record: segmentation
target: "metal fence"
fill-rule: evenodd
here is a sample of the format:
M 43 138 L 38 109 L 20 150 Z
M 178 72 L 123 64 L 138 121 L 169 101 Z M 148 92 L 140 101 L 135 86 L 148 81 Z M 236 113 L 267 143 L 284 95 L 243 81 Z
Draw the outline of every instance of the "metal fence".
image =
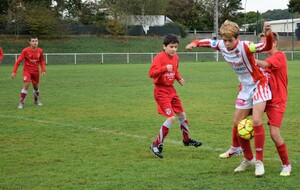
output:
M 45 53 L 44 56 L 46 63 L 51 65 L 54 64 L 102 64 L 123 63 L 152 63 L 154 56 L 159 53 Z M 179 57 L 181 62 L 193 62 L 218 61 L 224 61 L 223 57 L 221 56 L 219 52 L 178 52 Z M 14 64 L 20 54 L 4 54 L 3 60 L 3 64 Z M 285 51 L 288 60 L 300 60 L 300 51 Z M 264 59 L 265 55 L 261 54 L 257 54 L 255 58 Z

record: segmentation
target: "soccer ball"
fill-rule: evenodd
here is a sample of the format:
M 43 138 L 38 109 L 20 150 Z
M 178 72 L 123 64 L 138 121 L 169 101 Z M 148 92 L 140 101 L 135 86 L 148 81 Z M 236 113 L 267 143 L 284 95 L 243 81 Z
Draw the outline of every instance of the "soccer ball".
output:
M 238 135 L 242 138 L 246 140 L 249 140 L 253 138 L 254 136 L 253 122 L 252 119 L 248 118 L 244 119 L 238 124 Z

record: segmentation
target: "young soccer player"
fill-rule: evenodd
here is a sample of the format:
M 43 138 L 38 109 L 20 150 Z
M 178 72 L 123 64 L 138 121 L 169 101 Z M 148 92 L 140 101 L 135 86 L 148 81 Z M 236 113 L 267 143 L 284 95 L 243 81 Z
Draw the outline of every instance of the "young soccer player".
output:
M 20 64 L 24 59 L 25 61 L 23 69 L 23 88 L 20 95 L 20 102 L 18 107 L 19 109 L 23 109 L 24 103 L 30 83 L 32 83 L 33 86 L 34 104 L 41 106 L 42 104 L 39 100 L 39 68 L 39 64 L 42 70 L 42 76 L 46 76 L 45 60 L 44 62 L 43 51 L 42 49 L 38 47 L 38 38 L 34 36 L 30 38 L 30 46 L 25 48 L 21 53 L 19 57 L 15 63 L 12 73 L 12 78 L 15 78 L 18 68 Z
M 288 157 L 288 153 L 286 145 L 283 139 L 280 134 L 280 128 L 286 107 L 287 99 L 287 88 L 288 84 L 287 67 L 287 62 L 285 54 L 281 51 L 278 50 L 279 40 L 279 35 L 273 31 L 274 38 L 272 50 L 265 52 L 270 56 L 264 61 L 256 60 L 257 66 L 265 70 L 265 72 L 269 73 L 269 82 L 272 93 L 272 99 L 267 102 L 265 111 L 268 117 L 268 124 L 270 127 L 270 134 L 273 141 L 276 147 L 277 151 L 282 163 L 282 170 L 280 174 L 282 176 L 289 176 L 291 172 L 291 165 Z M 232 157 L 229 155 L 235 155 L 236 151 L 229 149 L 228 151 L 220 155 L 220 157 L 227 158 Z M 261 42 L 265 41 L 265 34 L 261 33 L 260 38 Z M 232 138 L 232 144 L 239 146 L 239 142 L 236 141 L 236 139 Z
M 1 47 L 0 48 L 0 64 L 2 62 L 3 56 L 3 51 Z
M 234 170 L 235 172 L 244 171 L 249 165 L 255 165 L 255 176 L 261 176 L 265 173 L 263 162 L 263 153 L 265 138 L 263 123 L 263 115 L 266 103 L 266 101 L 271 99 L 272 95 L 268 85 L 268 79 L 260 69 L 256 66 L 256 62 L 253 54 L 257 52 L 267 51 L 272 48 L 273 35 L 269 24 L 265 23 L 264 28 L 266 36 L 266 41 L 263 43 L 255 44 L 248 41 L 239 41 L 239 27 L 236 23 L 229 21 L 225 21 L 220 28 L 220 33 L 222 40 L 218 41 L 218 40 L 205 39 L 201 40 L 195 40 L 186 46 L 187 51 L 197 47 L 211 47 L 218 51 L 220 51 L 225 59 L 237 75 L 242 88 L 237 97 L 235 105 L 236 109 L 234 113 L 233 130 L 233 134 L 238 134 L 237 133 L 237 124 L 250 113 L 249 112 L 252 108 L 253 116 L 254 129 L 255 133 L 254 138 L 256 154 L 256 160 L 253 156 L 250 141 L 242 139 L 236 135 L 233 138 L 237 138 L 244 151 L 244 159 L 240 165 Z
M 175 80 L 183 87 L 185 81 L 180 75 L 178 70 L 179 62 L 179 58 L 177 54 L 176 54 L 179 43 L 177 36 L 170 34 L 165 37 L 163 43 L 163 51 L 154 57 L 149 73 L 149 77 L 153 78 L 154 88 L 154 96 L 157 106 L 159 115 L 160 113 L 167 118 L 161 127 L 158 135 L 155 141 L 151 144 L 150 149 L 155 156 L 159 158 L 164 158 L 162 153 L 163 149 L 163 142 L 176 119 L 175 115 L 177 116 L 183 136 L 183 144 L 186 146 L 193 146 L 198 147 L 202 145 L 202 142 L 194 140 L 189 137 L 189 132 L 188 121 L 185 113 L 180 99 L 173 85 Z

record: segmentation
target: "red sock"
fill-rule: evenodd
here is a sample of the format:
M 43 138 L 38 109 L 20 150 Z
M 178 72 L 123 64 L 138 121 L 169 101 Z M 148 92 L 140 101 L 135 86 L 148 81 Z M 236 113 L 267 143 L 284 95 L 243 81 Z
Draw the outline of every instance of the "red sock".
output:
M 283 143 L 283 144 L 275 148 L 277 148 L 277 151 L 281 160 L 283 165 L 288 165 L 291 163 L 289 162 L 287 148 L 285 143 Z
M 265 134 L 263 124 L 262 124 L 258 126 L 254 126 L 254 141 L 256 153 L 256 159 L 262 161 L 263 161 L 263 152 L 265 140 Z
M 184 120 L 183 123 L 182 121 L 180 126 L 183 136 L 183 140 L 184 142 L 188 142 L 189 138 L 189 133 L 188 124 L 188 120 Z
M 34 100 L 35 102 L 38 101 L 39 97 L 39 91 L 37 90 L 38 91 L 34 90 L 33 94 L 34 96 Z
M 169 131 L 169 130 L 170 129 L 165 126 L 163 124 L 158 135 L 154 143 L 152 144 L 157 145 L 158 145 L 162 143 L 163 143 L 164 138 L 166 137 Z
M 24 104 L 24 100 L 25 100 L 27 94 L 25 93 L 21 93 L 20 96 L 20 103 L 23 104 Z
M 253 155 L 251 147 L 250 140 L 246 140 L 240 137 L 238 137 L 238 139 L 239 143 L 243 150 L 244 158 L 249 159 L 247 160 L 251 160 L 253 159 Z
M 239 147 L 240 145 L 238 138 L 238 133 L 237 126 L 234 126 L 232 129 L 232 146 L 235 147 Z

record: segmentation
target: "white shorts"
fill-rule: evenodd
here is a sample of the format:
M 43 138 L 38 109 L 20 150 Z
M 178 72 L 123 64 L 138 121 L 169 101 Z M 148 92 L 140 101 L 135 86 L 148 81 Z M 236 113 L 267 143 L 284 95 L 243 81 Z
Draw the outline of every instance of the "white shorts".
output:
M 272 93 L 270 89 L 268 84 L 264 85 L 261 85 L 260 82 L 255 83 L 257 84 L 251 85 L 242 85 L 242 89 L 239 93 L 236 100 L 236 105 L 234 106 L 238 109 L 250 109 L 254 106 L 253 105 L 263 102 L 265 102 L 272 99 Z

